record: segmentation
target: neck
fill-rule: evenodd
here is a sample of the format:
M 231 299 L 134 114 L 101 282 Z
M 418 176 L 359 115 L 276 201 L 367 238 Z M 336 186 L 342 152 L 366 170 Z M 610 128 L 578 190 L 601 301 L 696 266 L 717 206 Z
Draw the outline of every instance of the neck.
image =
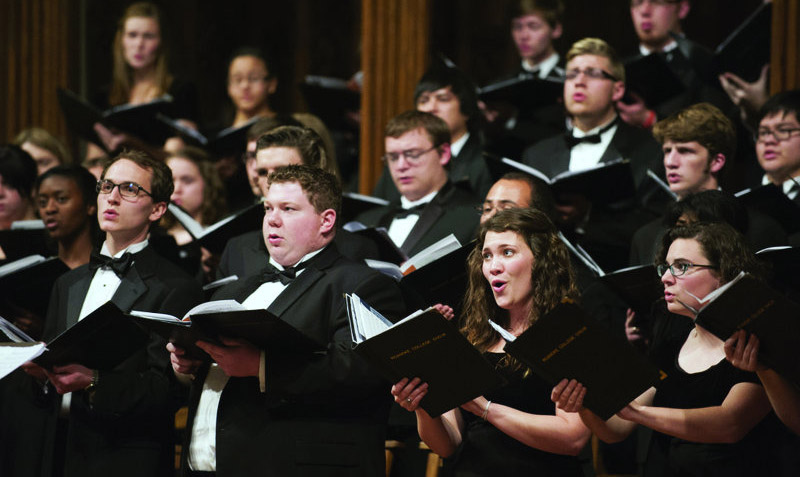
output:
M 451 143 L 455 142 L 459 140 L 467 133 L 467 129 L 451 132 Z
M 660 52 L 668 45 L 674 40 L 672 34 L 668 34 L 664 37 L 659 39 L 654 39 L 641 42 L 644 47 L 652 52 Z M 679 24 L 671 30 L 675 34 L 682 35 L 682 31 Z
M 245 110 L 237 109 L 234 119 L 233 127 L 237 127 L 256 117 L 272 117 L 276 114 L 266 103 L 264 105 L 258 108 L 251 110 Z
M 768 180 L 777 186 L 781 186 L 786 181 L 791 179 L 800 177 L 800 170 L 795 170 L 787 172 L 780 171 L 770 172 L 766 173 Z M 794 179 L 799 183 L 800 183 L 800 179 Z
M 713 176 L 709 176 L 709 178 L 700 185 L 696 187 L 679 192 L 675 192 L 678 200 L 682 200 L 686 197 L 697 193 L 709 190 L 717 190 L 719 187 L 717 180 Z
M 67 238 L 58 242 L 58 256 L 71 270 L 88 262 L 90 258 L 93 245 L 91 238 L 91 231 L 88 226 L 74 236 Z
M 524 307 L 518 307 L 508 310 L 509 314 L 509 328 L 512 333 L 517 336 L 526 330 L 529 326 L 529 318 L 530 310 L 533 305 L 532 302 Z
M 548 58 L 556 52 L 554 48 L 551 44 L 548 49 L 547 49 L 539 55 L 535 56 L 528 57 L 524 59 L 525 63 L 531 68 L 535 68 L 539 66 L 539 65 Z
M 147 238 L 149 230 L 149 226 L 138 233 L 127 235 L 108 233 L 106 239 L 106 247 L 112 256 L 132 245 L 143 241 Z
M 576 116 L 572 125 L 583 132 L 587 132 L 595 128 L 608 123 L 616 117 L 616 113 L 612 106 L 607 112 L 601 114 L 589 116 Z
M 132 71 L 132 75 L 133 85 L 148 83 L 155 84 L 156 80 L 156 72 L 155 67 L 156 66 L 152 65 L 147 67 L 135 70 Z
M 690 337 L 696 340 L 703 345 L 716 348 L 721 346 L 724 344 L 718 337 L 699 325 L 695 325 Z

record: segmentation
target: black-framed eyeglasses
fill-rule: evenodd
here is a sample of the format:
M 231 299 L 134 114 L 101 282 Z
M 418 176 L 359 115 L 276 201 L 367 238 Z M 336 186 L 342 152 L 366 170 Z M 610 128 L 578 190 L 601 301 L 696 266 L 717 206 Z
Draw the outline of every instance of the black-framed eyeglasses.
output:
M 425 154 L 437 148 L 439 146 L 432 146 L 431 148 L 423 150 L 415 149 L 406 150 L 399 152 L 393 152 L 384 154 L 381 159 L 388 164 L 394 164 L 403 156 L 409 164 L 414 165 L 420 162 L 421 157 Z
M 631 0 L 629 5 L 634 8 L 642 6 L 645 2 L 649 2 L 651 5 L 658 6 L 663 6 L 669 4 L 677 4 L 682 0 Z
M 784 141 L 795 135 L 800 129 L 800 128 L 788 128 L 782 127 L 777 129 L 763 128 L 759 128 L 756 135 L 756 140 L 763 142 L 767 140 L 770 136 L 774 137 L 778 141 Z
M 476 209 L 480 215 L 487 215 L 494 211 L 496 213 L 513 208 L 518 207 L 514 202 L 508 201 L 499 201 L 494 203 L 490 202 L 486 202 L 481 205 L 476 207 Z
M 575 80 L 580 74 L 584 74 L 587 77 L 593 79 L 606 79 L 617 82 L 618 80 L 616 77 L 602 69 L 590 67 L 583 70 L 577 68 L 573 69 L 567 70 L 565 75 L 566 79 L 571 80 Z
M 655 267 L 659 277 L 663 276 L 668 269 L 673 277 L 680 277 L 686 274 L 687 271 L 691 268 L 700 268 L 717 269 L 717 266 L 705 264 L 695 264 L 688 262 L 675 262 L 672 264 L 660 264 Z
M 97 180 L 96 191 L 101 194 L 110 194 L 117 187 L 121 196 L 130 198 L 137 197 L 140 191 L 151 197 L 153 195 L 135 182 L 124 182 L 117 184 L 109 180 L 106 179 L 102 180 Z

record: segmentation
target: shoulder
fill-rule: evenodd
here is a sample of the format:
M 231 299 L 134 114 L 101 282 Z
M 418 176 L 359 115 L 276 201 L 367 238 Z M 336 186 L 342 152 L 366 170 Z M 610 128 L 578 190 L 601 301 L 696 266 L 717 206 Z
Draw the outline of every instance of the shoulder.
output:
M 193 288 L 199 288 L 199 282 L 178 266 L 160 255 L 150 247 L 146 247 L 145 249 L 135 255 L 134 266 L 144 278 L 149 277 L 153 277 L 172 286 L 185 286 Z
M 439 192 L 434 199 L 438 204 L 446 208 L 446 212 L 457 212 L 464 213 L 458 208 L 466 208 L 470 209 L 479 203 L 482 198 L 477 198 L 473 192 L 448 182 Z

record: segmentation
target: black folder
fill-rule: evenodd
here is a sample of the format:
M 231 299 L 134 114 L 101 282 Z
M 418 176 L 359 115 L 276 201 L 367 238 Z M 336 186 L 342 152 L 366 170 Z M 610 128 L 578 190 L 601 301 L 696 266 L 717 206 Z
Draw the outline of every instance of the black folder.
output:
M 495 82 L 479 88 L 479 98 L 486 102 L 507 102 L 515 106 L 520 110 L 532 110 L 551 105 L 557 104 L 563 95 L 564 80 L 546 78 L 542 79 L 533 76 L 523 75 Z
M 654 53 L 637 57 L 625 62 L 626 79 L 626 94 L 622 102 L 631 102 L 629 93 L 636 93 L 650 106 L 656 106 L 684 92 L 686 88 L 682 81 L 677 77 L 661 54 Z M 677 49 L 673 54 L 682 54 Z
M 564 379 L 575 379 L 588 388 L 583 405 L 604 420 L 609 418 L 652 386 L 667 376 L 627 342 L 616 338 L 602 325 L 590 318 L 575 304 L 565 301 L 538 319 L 523 333 L 512 342 L 506 344 L 505 351 L 527 365 L 544 380 L 553 385 Z
M 264 215 L 264 209 L 262 204 L 254 204 L 227 216 L 214 224 L 204 228 L 195 221 L 179 206 L 175 204 L 170 204 L 169 209 L 178 222 L 187 230 L 194 240 L 211 252 L 217 254 L 221 254 L 230 238 L 261 228 Z
M 308 75 L 300 85 L 301 90 L 311 113 L 319 117 L 330 129 L 354 129 L 354 125 L 345 120 L 348 112 L 360 111 L 361 93 L 348 88 L 347 81 L 342 79 L 322 76 Z
M 772 3 L 763 3 L 716 48 L 714 55 L 714 66 L 717 73 L 731 72 L 749 82 L 757 81 L 762 69 L 770 60 L 770 52 L 772 29 Z
M 735 194 L 738 199 L 747 207 L 751 207 L 766 215 L 775 218 L 788 234 L 790 234 L 800 231 L 800 206 L 791 200 L 783 192 L 782 188 L 773 184 L 768 184 L 752 189 L 746 189 Z
M 50 294 L 56 280 L 70 269 L 61 260 L 56 257 L 45 258 L 40 256 L 38 260 L 33 264 L 34 256 L 23 258 L 30 265 L 6 273 L 0 272 L 0 288 L 3 296 L 2 300 L 29 311 L 42 318 L 46 317 Z
M 2 248 L 7 260 L 15 260 L 34 255 L 48 256 L 57 252 L 57 246 L 49 240 L 49 236 L 44 228 L 37 228 L 33 229 L 14 229 L 0 230 L 0 248 Z
M 33 361 L 39 365 L 48 369 L 58 365 L 77 363 L 91 369 L 110 370 L 134 353 L 145 346 L 148 336 L 135 322 L 128 317 L 113 303 L 109 301 L 66 330 L 48 343 L 46 352 Z

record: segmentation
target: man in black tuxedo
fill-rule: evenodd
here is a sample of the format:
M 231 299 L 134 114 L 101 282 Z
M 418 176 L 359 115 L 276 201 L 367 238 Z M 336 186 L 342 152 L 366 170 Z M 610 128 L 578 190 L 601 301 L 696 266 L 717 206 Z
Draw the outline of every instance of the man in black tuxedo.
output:
M 479 216 L 475 208 L 479 199 L 452 183 L 448 178 L 446 166 L 451 159 L 449 144 L 449 131 L 446 123 L 432 114 L 418 111 L 407 111 L 390 120 L 386 128 L 386 153 L 383 158 L 387 165 L 393 181 L 402 196 L 388 206 L 371 209 L 359 215 L 356 220 L 368 226 L 386 228 L 391 239 L 405 254 L 410 256 L 452 233 L 462 245 L 472 240 Z
M 193 380 L 183 466 L 185 475 L 204 475 L 206 471 L 228 476 L 277 475 L 381 475 L 384 471 L 385 426 L 391 401 L 388 384 L 374 375 L 368 364 L 353 351 L 343 293 L 355 293 L 392 320 L 405 314 L 404 304 L 395 281 L 341 255 L 333 242 L 341 199 L 341 188 L 334 175 L 306 165 L 290 165 L 278 169 L 267 177 L 263 234 L 269 252 L 271 268 L 266 274 L 247 277 L 216 292 L 214 299 L 233 299 L 252 309 L 266 308 L 317 342 L 326 345 L 326 351 L 309 355 L 286 355 L 270 349 L 259 349 L 244 340 L 223 339 L 224 345 L 197 342 L 215 361 L 211 366 L 186 358 L 182 349 L 169 345 L 174 370 L 181 378 L 191 376 Z
M 525 150 L 522 160 L 550 177 L 566 171 L 580 171 L 618 159 L 630 160 L 637 195 L 631 200 L 613 204 L 591 203 L 581 195 L 557 196 L 557 224 L 567 233 L 575 233 L 575 237 L 604 268 L 614 269 L 623 267 L 627 262 L 630 237 L 639 226 L 655 215 L 650 209 L 654 203 L 663 200 L 657 189 L 647 178 L 647 170 L 660 171 L 661 148 L 647 131 L 630 126 L 618 119 L 615 104 L 625 93 L 625 71 L 614 50 L 601 39 L 587 38 L 574 43 L 567 55 L 567 70 L 564 91 L 564 104 L 572 119 L 572 131 L 564 135 L 553 136 Z M 616 184 L 606 184 L 610 189 Z
M 31 363 L 25 365 L 28 374 L 49 380 L 36 400 L 49 415 L 43 439 L 50 443 L 42 458 L 42 475 L 87 476 L 166 476 L 172 473 L 174 457 L 173 426 L 176 403 L 173 395 L 174 381 L 163 339 L 152 336 L 146 345 L 113 369 L 89 369 L 79 364 L 67 364 L 45 370 Z M 158 256 L 148 244 L 149 227 L 165 213 L 173 187 L 171 172 L 165 164 L 137 151 L 123 152 L 106 168 L 98 185 L 98 218 L 101 229 L 107 234 L 99 254 L 93 254 L 91 263 L 72 270 L 57 280 L 50 301 L 44 335 L 45 340 L 50 340 L 73 325 L 109 300 L 125 311 L 135 310 L 161 312 L 181 316 L 201 300 L 201 290 L 197 282 L 174 265 Z
M 323 141 L 319 135 L 311 129 L 297 126 L 282 126 L 262 134 L 255 142 L 252 168 L 257 188 L 261 190 L 258 196 L 264 196 L 267 176 L 279 167 L 294 164 L 303 164 L 328 170 L 329 161 Z M 223 250 L 217 270 L 217 279 L 235 275 L 241 278 L 259 273 L 267 263 L 269 257 L 261 230 L 254 230 L 230 239 Z M 358 261 L 368 258 L 378 259 L 379 255 L 377 246 L 370 240 L 340 229 L 333 238 L 341 254 L 347 257 Z
M 444 64 L 435 64 L 429 68 L 418 82 L 415 90 L 414 99 L 417 110 L 430 113 L 444 120 L 450 130 L 450 159 L 448 167 L 448 177 L 452 183 L 468 190 L 477 197 L 483 197 L 492 185 L 491 176 L 483 156 L 484 146 L 479 127 L 480 114 L 475 85 L 464 73 L 455 67 Z M 372 194 L 393 202 L 399 200 L 400 194 L 392 179 L 389 169 L 385 168 Z

